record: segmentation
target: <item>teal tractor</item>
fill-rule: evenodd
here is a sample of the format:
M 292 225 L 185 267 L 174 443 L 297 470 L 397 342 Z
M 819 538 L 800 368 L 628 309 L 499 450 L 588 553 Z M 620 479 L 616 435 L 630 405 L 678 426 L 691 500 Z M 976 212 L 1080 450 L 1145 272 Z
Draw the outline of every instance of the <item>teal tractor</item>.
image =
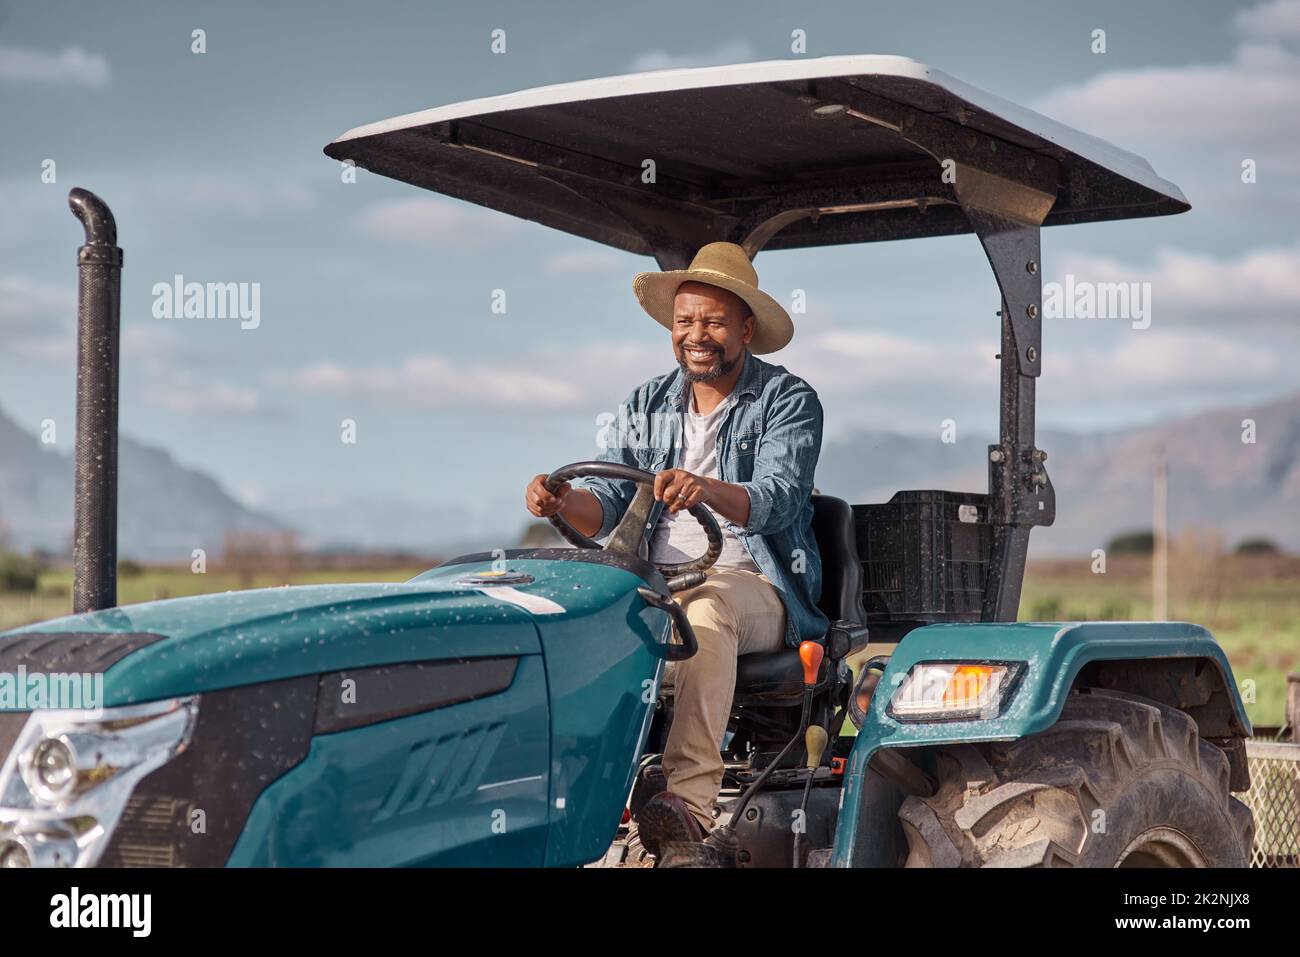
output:
M 900 491 L 888 502 L 856 505 L 815 493 L 814 529 L 825 572 L 820 604 L 832 624 L 819 642 L 740 659 L 718 826 L 706 846 L 665 850 L 658 866 L 1245 866 L 1252 846 L 1252 815 L 1232 794 L 1250 786 L 1243 742 L 1251 731 L 1226 655 L 1204 627 L 1179 622 L 1016 622 L 1030 530 L 1053 523 L 1056 497 L 1035 437 L 1035 386 L 1042 369 L 1040 227 L 1182 213 L 1189 203 L 1141 159 L 904 58 L 854 56 L 667 71 L 547 87 L 418 113 L 351 130 L 324 149 L 333 159 L 680 267 L 707 241 L 736 241 L 749 252 L 974 232 L 988 257 L 1000 292 L 1000 437 L 987 451 L 988 492 Z M 598 474 L 637 489 L 620 527 L 600 544 L 559 523 L 573 545 L 464 555 L 402 584 L 293 587 L 115 606 L 116 325 L 120 255 L 108 207 L 80 189 L 71 200 L 83 222 L 74 615 L 0 634 L 0 674 L 91 679 L 95 707 L 6 702 L 0 716 L 0 862 L 6 866 L 586 865 L 647 863 L 624 823 L 658 757 L 673 702 L 660 688 L 665 662 L 693 654 L 696 641 L 672 594 L 698 581 L 717 553 L 718 531 L 706 509 L 697 513 L 713 544 L 701 558 L 665 568 L 646 560 L 654 460 L 578 462 L 552 473 L 552 483 Z

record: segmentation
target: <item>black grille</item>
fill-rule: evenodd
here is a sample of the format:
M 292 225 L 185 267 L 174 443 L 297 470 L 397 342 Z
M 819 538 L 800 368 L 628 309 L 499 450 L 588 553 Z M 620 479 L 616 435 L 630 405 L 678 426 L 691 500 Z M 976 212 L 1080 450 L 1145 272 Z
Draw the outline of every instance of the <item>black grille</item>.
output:
M 179 866 L 178 849 L 170 837 L 187 825 L 188 802 L 172 798 L 141 795 L 134 795 L 129 800 L 113 837 L 115 865 L 125 867 L 143 867 L 168 868 Z
M 145 777 L 137 787 L 124 816 L 99 862 L 103 867 L 154 866 L 216 867 L 225 865 L 255 801 L 271 783 L 303 760 L 310 744 L 318 678 L 307 676 L 207 693 L 201 697 L 197 722 L 189 748 Z

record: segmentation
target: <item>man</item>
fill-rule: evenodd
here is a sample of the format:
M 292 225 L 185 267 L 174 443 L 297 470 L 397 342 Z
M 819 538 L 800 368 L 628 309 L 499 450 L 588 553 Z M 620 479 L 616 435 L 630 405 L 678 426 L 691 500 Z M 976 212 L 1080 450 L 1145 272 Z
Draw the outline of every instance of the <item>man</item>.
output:
M 699 557 L 707 548 L 702 528 L 685 510 L 702 502 L 716 515 L 724 536 L 724 549 L 702 585 L 677 593 L 700 645 L 693 658 L 668 665 L 665 681 L 674 685 L 674 716 L 662 760 L 667 789 L 652 797 L 636 814 L 642 842 L 652 854 L 663 841 L 702 841 L 710 828 L 724 769 L 720 749 L 734 695 L 737 655 L 775 650 L 823 635 L 828 621 L 816 606 L 821 586 L 821 561 L 811 529 L 813 477 L 822 438 L 822 409 L 816 392 L 803 380 L 756 357 L 782 349 L 794 335 L 787 311 L 757 286 L 757 275 L 741 246 L 714 242 L 701 248 L 687 270 L 637 274 L 632 287 L 645 312 L 669 329 L 678 369 L 646 382 L 627 399 L 624 420 L 646 423 L 638 439 L 619 434 L 600 457 L 657 473 L 649 528 L 651 561 L 677 562 Z M 530 513 L 543 518 L 559 512 L 577 529 L 592 538 L 606 537 L 619 522 L 635 491 L 632 483 L 593 478 L 583 487 L 563 486 L 552 496 L 538 474 L 525 492 Z

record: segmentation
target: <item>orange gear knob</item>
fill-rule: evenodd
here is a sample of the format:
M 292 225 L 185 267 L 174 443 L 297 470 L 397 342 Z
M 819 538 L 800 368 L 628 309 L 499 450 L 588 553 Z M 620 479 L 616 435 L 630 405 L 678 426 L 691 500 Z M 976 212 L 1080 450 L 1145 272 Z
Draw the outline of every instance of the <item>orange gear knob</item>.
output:
M 812 641 L 803 641 L 799 647 L 799 654 L 803 667 L 803 678 L 805 686 L 814 686 L 817 682 L 820 668 L 825 652 L 824 647 L 819 643 Z

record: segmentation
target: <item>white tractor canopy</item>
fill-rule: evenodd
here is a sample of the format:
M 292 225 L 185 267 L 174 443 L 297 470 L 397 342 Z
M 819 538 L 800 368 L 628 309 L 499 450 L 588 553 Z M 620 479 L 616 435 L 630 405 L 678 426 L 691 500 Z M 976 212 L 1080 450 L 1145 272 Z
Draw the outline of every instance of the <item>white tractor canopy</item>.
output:
M 548 86 L 409 114 L 350 130 L 325 148 L 326 154 L 370 171 L 636 253 L 655 255 L 663 265 L 680 265 L 701 244 L 719 239 L 742 243 L 750 251 L 956 234 L 972 231 L 967 212 L 980 207 L 1038 226 L 1175 214 L 1190 208 L 1177 186 L 1157 176 L 1145 160 L 904 57 L 859 55 L 659 71 Z

